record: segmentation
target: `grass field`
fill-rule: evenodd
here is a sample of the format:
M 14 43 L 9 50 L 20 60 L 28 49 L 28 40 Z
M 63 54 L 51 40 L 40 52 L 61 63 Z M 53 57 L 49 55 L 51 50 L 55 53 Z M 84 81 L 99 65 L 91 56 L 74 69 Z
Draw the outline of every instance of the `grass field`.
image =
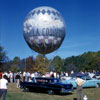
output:
M 45 93 L 41 93 L 29 92 L 22 92 L 22 89 L 16 88 L 16 84 L 14 83 L 11 84 L 11 82 L 8 86 L 8 91 L 7 95 L 6 100 L 73 100 L 73 98 L 76 98 L 76 90 L 74 90 L 73 94 L 59 95 L 49 95 Z M 88 100 L 100 100 L 100 88 L 89 88 L 87 89 L 83 89 L 83 92 L 86 96 L 87 94 Z

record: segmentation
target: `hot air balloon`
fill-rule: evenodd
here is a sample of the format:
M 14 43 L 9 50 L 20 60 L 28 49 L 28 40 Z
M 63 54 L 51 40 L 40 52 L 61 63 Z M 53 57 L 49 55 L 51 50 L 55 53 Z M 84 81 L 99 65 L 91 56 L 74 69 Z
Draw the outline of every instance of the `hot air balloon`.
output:
M 56 9 L 49 7 L 39 7 L 37 8 L 36 8 L 29 12 L 30 13 L 26 16 L 23 27 L 23 31 L 24 37 L 27 43 L 31 49 L 41 54 L 45 54 L 44 55 L 52 52 L 58 49 L 61 45 L 64 39 L 66 31 L 65 24 L 64 20 L 61 15 L 60 12 L 59 13 Z

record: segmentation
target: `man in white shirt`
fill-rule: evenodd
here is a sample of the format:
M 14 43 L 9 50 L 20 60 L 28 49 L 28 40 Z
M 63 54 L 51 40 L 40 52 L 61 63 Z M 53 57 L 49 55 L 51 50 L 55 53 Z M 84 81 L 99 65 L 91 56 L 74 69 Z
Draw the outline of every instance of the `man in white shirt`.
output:
M 77 93 L 77 100 L 83 100 L 82 85 L 85 83 L 85 80 L 81 79 L 79 75 L 77 75 L 76 78 L 75 83 L 76 81 L 77 87 L 77 91 L 76 89 Z
M 24 70 L 23 75 L 23 81 L 25 81 L 26 76 L 26 72 Z
M 10 82 L 13 83 L 13 74 L 10 70 Z
M 6 100 L 7 88 L 8 84 L 7 77 L 5 74 L 1 80 L 0 78 L 0 100 L 3 95 L 3 100 Z

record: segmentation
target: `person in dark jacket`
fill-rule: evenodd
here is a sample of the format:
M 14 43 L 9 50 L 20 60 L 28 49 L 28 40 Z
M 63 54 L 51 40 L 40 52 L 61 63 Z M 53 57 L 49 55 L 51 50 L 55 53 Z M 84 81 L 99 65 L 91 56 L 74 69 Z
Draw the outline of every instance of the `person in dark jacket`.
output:
M 17 87 L 18 88 L 20 88 L 20 82 L 21 78 L 20 73 L 17 73 L 16 75 Z

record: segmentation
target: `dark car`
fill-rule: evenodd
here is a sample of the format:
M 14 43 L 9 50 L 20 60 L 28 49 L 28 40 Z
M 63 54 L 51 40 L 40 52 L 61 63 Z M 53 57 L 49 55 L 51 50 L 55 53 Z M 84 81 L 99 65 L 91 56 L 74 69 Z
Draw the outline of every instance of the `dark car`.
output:
M 55 78 L 38 77 L 39 78 L 34 78 L 32 82 L 20 82 L 20 86 L 25 89 L 23 90 L 26 91 L 32 91 L 43 92 L 47 92 L 48 94 L 52 94 L 57 93 L 55 94 L 60 93 L 72 93 L 73 89 L 73 85 L 71 84 L 63 84 L 62 81 L 61 83 L 59 79 Z

